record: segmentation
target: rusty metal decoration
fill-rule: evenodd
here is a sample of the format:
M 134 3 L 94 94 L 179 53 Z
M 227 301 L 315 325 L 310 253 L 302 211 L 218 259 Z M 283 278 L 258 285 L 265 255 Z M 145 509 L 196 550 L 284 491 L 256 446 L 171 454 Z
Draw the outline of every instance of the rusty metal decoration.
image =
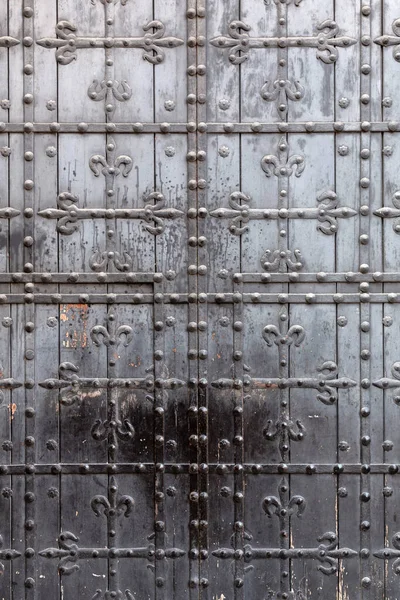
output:
M 202 0 L 138 2 L 131 0 L 17 0 L 0 4 L 0 270 L 0 598 L 51 600 L 311 600 L 318 599 L 397 600 L 399 585 L 400 369 L 398 342 L 400 334 L 399 248 L 400 14 L 397 2 L 330 0 Z

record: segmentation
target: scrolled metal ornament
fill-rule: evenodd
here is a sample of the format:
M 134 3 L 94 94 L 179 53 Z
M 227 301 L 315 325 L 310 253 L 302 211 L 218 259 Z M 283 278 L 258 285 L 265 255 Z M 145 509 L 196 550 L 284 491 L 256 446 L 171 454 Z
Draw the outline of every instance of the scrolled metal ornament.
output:
M 249 212 L 250 207 L 251 197 L 241 192 L 234 192 L 230 194 L 229 205 L 232 210 L 223 208 L 219 208 L 210 212 L 210 215 L 219 218 L 232 218 L 231 222 L 229 226 L 229 231 L 234 235 L 240 236 L 248 230 L 247 224 L 250 220 L 251 216 Z
M 86 561 L 90 559 L 107 561 L 109 577 L 109 587 L 106 591 L 97 590 L 92 598 L 96 599 L 103 598 L 107 600 L 121 599 L 132 600 L 135 596 L 128 590 L 122 591 L 119 587 L 119 567 L 121 559 L 146 559 L 154 562 L 156 556 L 154 543 L 150 543 L 143 547 L 117 547 L 116 538 L 118 521 L 122 516 L 129 518 L 134 507 L 134 499 L 128 495 L 119 496 L 117 482 L 115 477 L 110 477 L 108 488 L 108 496 L 96 495 L 92 498 L 90 504 L 94 514 L 98 517 L 105 517 L 107 528 L 107 545 L 95 548 L 91 547 L 87 548 L 78 546 L 79 538 L 69 531 L 62 532 L 58 538 L 58 548 L 47 548 L 39 552 L 40 556 L 49 559 L 58 559 L 58 571 L 63 575 L 70 575 L 80 569 L 80 561 Z M 185 552 L 178 548 L 163 547 L 162 556 L 158 556 L 158 560 L 175 559 L 184 556 Z M 150 540 L 154 538 L 154 532 L 146 538 Z
M 305 498 L 300 495 L 293 496 L 288 500 L 287 496 L 288 496 L 289 487 L 287 479 L 283 478 L 278 487 L 279 498 L 275 496 L 266 496 L 262 503 L 262 507 L 265 513 L 269 518 L 275 515 L 279 517 L 285 516 L 286 517 L 290 517 L 294 515 L 300 518 L 303 516 L 307 504 Z
M 116 156 L 116 144 L 113 138 L 110 138 L 107 143 L 106 152 L 106 156 L 99 154 L 91 156 L 89 163 L 90 168 L 96 177 L 99 177 L 101 173 L 105 176 L 110 175 L 108 176 L 116 177 L 121 173 L 123 177 L 127 177 L 131 171 L 133 166 L 133 161 L 131 157 L 127 155 Z
M 92 5 L 95 5 L 97 1 L 104 5 L 109 4 L 118 4 L 119 1 L 121 5 L 124 6 L 127 4 L 128 0 L 91 0 Z
M 90 99 L 97 102 L 99 101 L 106 100 L 107 104 L 112 110 L 107 112 L 112 112 L 116 108 L 112 103 L 112 97 L 119 102 L 127 102 L 132 96 L 132 90 L 127 81 L 123 80 L 119 81 L 115 80 L 104 80 L 100 81 L 95 79 L 89 87 L 87 92 Z
M 90 332 L 90 336 L 94 344 L 99 347 L 102 343 L 106 346 L 117 346 L 122 343 L 125 347 L 129 345 L 133 338 L 133 330 L 131 326 L 125 325 L 119 325 L 116 319 L 115 309 L 110 309 L 107 315 L 107 326 L 99 325 L 95 325 Z
M 105 272 L 112 266 L 120 272 L 127 272 L 131 270 L 133 265 L 133 258 L 126 252 L 119 252 L 115 250 L 108 251 L 97 251 L 89 258 L 89 265 L 91 269 L 96 272 Z
M 164 48 L 175 48 L 185 43 L 182 39 L 174 37 L 165 37 L 165 26 L 160 20 L 152 20 L 143 26 L 144 35 L 137 37 L 114 37 L 80 36 L 76 35 L 77 27 L 72 23 L 66 20 L 62 20 L 56 26 L 56 30 L 57 38 L 43 38 L 38 40 L 37 44 L 49 49 L 56 48 L 56 61 L 63 65 L 67 65 L 77 58 L 77 50 L 82 49 L 109 48 L 122 49 L 130 48 L 143 49 L 143 59 L 153 64 L 158 64 L 164 61 L 165 55 Z
M 267 6 L 271 5 L 271 3 L 272 1 L 277 5 L 281 4 L 288 5 L 292 4 L 293 1 L 294 6 L 299 7 L 302 1 L 302 0 L 264 0 L 264 4 Z
M 387 47 L 394 46 L 393 51 L 393 56 L 396 61 L 400 63 L 400 18 L 393 20 L 392 29 L 395 36 L 385 34 L 374 39 L 374 43 L 378 44 L 384 48 Z
M 278 346 L 285 345 L 290 346 L 293 342 L 298 348 L 304 340 L 305 338 L 305 331 L 303 327 L 299 325 L 294 325 L 290 327 L 287 333 L 282 333 L 276 325 L 271 324 L 264 327 L 263 332 L 263 338 L 269 347 L 270 347 L 274 344 Z
M 266 81 L 261 88 L 260 93 L 261 97 L 266 101 L 271 102 L 275 101 L 277 112 L 280 118 L 283 119 L 287 116 L 289 107 L 288 101 L 298 102 L 305 97 L 305 88 L 296 80 L 292 81 L 287 79 L 278 79 L 274 81 Z
M 289 146 L 284 136 L 281 138 L 278 145 L 278 155 L 268 154 L 262 157 L 261 162 L 261 167 L 267 177 L 271 177 L 273 174 L 277 177 L 281 176 L 284 177 L 290 177 L 294 172 L 297 179 L 301 176 L 305 168 L 305 160 L 304 156 L 298 155 L 289 155 Z
M 350 218 L 357 215 L 357 211 L 348 207 L 341 207 L 338 199 L 336 193 L 331 190 L 322 192 L 317 198 L 318 206 L 316 219 L 321 223 L 316 226 L 318 230 L 327 235 L 334 235 L 338 230 L 337 218 Z
M 372 382 L 373 385 L 378 388 L 384 390 L 388 390 L 390 389 L 395 390 L 395 394 L 393 398 L 394 403 L 400 406 L 400 394 L 399 396 L 400 388 L 400 362 L 396 362 L 392 364 L 391 370 L 392 378 L 384 377 L 381 378 Z
M 77 231 L 80 220 L 105 219 L 139 219 L 146 222 L 145 229 L 150 233 L 154 235 L 158 235 L 164 232 L 165 228 L 164 219 L 175 219 L 184 215 L 183 211 L 170 207 L 165 207 L 165 198 L 160 192 L 153 192 L 145 196 L 143 200 L 145 204 L 144 208 L 78 208 L 79 197 L 68 192 L 64 192 L 58 195 L 57 203 L 58 209 L 49 208 L 38 212 L 38 215 L 44 218 L 58 220 L 57 227 L 58 232 L 65 235 L 70 235 Z M 155 225 L 149 225 L 152 221 Z
M 277 249 L 273 251 L 269 250 L 269 249 L 265 251 L 260 260 L 263 270 L 270 272 L 278 272 L 281 267 L 285 267 L 290 271 L 299 271 L 304 267 L 304 263 L 300 249 L 295 249 L 293 252 L 287 248 L 284 250 Z
M 396 234 L 400 234 L 400 191 L 396 191 L 392 197 L 392 201 L 394 208 L 387 206 L 382 207 L 374 211 L 374 215 L 381 217 L 383 219 L 396 219 L 393 223 L 393 229 Z
M 375 557 L 388 561 L 393 560 L 392 569 L 395 574 L 399 576 L 400 574 L 400 533 L 398 532 L 393 535 L 392 542 L 393 548 L 387 547 L 374 553 Z
M 283 458 L 289 449 L 290 442 L 301 442 L 304 438 L 306 434 L 306 429 L 302 422 L 298 419 L 294 420 L 286 415 L 288 414 L 282 413 L 275 422 L 270 419 L 268 419 L 263 430 L 263 437 L 269 442 L 278 440 L 278 447 L 281 457 Z

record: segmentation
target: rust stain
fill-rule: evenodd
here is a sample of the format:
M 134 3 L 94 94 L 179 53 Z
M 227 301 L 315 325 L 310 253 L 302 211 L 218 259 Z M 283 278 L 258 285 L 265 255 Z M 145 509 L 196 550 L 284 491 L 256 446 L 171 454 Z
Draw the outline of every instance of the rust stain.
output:
M 129 366 L 136 367 L 134 368 L 141 366 L 141 358 L 140 356 L 136 356 L 136 362 L 132 361 L 134 362 L 129 363 Z
M 89 306 L 86 304 L 60 304 L 60 321 L 65 323 L 71 321 L 72 331 L 65 331 L 65 340 L 63 340 L 63 346 L 66 348 L 86 348 L 88 341 L 87 328 L 88 312 Z M 78 321 L 77 328 L 74 327 L 75 321 Z
M 17 410 L 17 405 L 14 403 L 12 403 L 8 405 L 8 406 L 10 413 L 11 419 L 13 419 L 14 415 Z

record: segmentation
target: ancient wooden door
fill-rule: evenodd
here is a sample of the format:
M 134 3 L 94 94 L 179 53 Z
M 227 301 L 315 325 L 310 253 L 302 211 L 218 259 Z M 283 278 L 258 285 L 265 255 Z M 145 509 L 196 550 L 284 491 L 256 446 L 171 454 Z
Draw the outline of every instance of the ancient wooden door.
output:
M 400 599 L 400 168 L 400 4 L 395 0 L 1 0 L 0 9 L 0 600 L 394 600 Z

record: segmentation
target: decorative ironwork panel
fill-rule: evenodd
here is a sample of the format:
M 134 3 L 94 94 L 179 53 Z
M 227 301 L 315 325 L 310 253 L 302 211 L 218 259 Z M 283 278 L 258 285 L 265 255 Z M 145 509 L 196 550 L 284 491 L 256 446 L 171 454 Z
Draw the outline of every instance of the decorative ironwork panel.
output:
M 400 580 L 399 473 L 400 337 L 400 210 L 399 147 L 400 7 L 395 0 L 88 0 L 12 0 L 0 4 L 0 427 L 0 599 L 109 600 L 314 600 L 318 599 L 397 600 Z

